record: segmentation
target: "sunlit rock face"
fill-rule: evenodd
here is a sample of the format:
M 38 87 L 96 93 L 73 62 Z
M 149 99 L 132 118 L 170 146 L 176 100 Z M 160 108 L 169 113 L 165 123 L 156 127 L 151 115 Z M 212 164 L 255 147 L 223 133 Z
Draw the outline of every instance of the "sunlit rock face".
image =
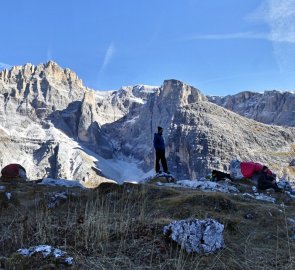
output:
M 35 115 L 40 117 L 46 115 L 55 110 L 65 109 L 68 104 L 76 100 L 82 100 L 86 89 L 82 86 L 82 81 L 78 78 L 76 74 L 68 69 L 63 69 L 54 62 L 51 61 L 46 64 L 42 64 L 35 66 L 31 64 L 27 64 L 23 66 L 16 66 L 9 70 L 5 70 L 0 73 L 0 92 L 4 98 L 5 110 L 13 110 L 17 106 L 17 112 L 24 114 Z
M 96 158 L 87 154 L 84 148 L 78 143 L 67 136 L 62 132 L 49 123 L 32 121 L 29 117 L 21 115 L 16 114 L 7 116 L 1 115 L 0 136 L 1 143 L 0 146 L 0 167 L 2 168 L 6 165 L 12 163 L 18 163 L 26 168 L 28 178 L 34 180 L 46 177 L 70 179 L 76 180 L 93 181 L 98 184 L 107 180 L 103 174 L 96 169 Z
M 225 171 L 229 170 L 229 164 L 232 159 L 236 159 L 260 162 L 268 165 L 281 176 L 290 175 L 289 164 L 294 153 L 294 129 L 266 125 L 246 118 L 207 101 L 207 99 L 198 89 L 175 80 L 168 80 L 138 109 L 132 110 L 118 121 L 102 126 L 103 130 L 109 134 L 118 152 L 139 161 L 142 168 L 146 170 L 153 168 L 154 163 L 153 137 L 158 125 L 164 128 L 164 137 L 166 144 L 166 155 L 170 171 L 181 179 L 192 179 L 204 176 L 214 169 Z
M 147 173 L 154 168 L 153 138 L 158 126 L 162 126 L 164 130 L 163 136 L 166 144 L 166 154 L 170 172 L 180 179 L 192 179 L 204 176 L 212 169 L 227 171 L 231 159 L 250 160 L 266 164 L 280 176 L 292 176 L 294 170 L 290 163 L 294 158 L 294 128 L 266 125 L 244 117 L 213 103 L 224 105 L 226 99 L 218 97 L 207 97 L 194 87 L 177 80 L 165 80 L 161 86 L 148 86 L 144 85 L 126 86 L 116 91 L 97 91 L 84 87 L 81 81 L 74 72 L 62 68 L 51 61 L 46 64 L 35 66 L 29 64 L 0 72 L 0 136 L 3 143 L 0 148 L 1 155 L 0 166 L 4 166 L 8 163 L 20 163 L 26 167 L 31 178 L 55 177 L 69 179 L 105 181 L 107 172 L 102 164 L 108 163 L 108 172 L 118 170 L 114 175 L 119 175 L 125 168 L 116 168 L 110 164 L 118 160 L 123 160 Z M 268 115 L 267 111 L 282 111 L 281 116 L 269 118 L 269 124 L 284 119 L 286 123 L 294 110 L 291 104 L 277 92 L 261 95 L 246 92 L 227 100 L 231 108 L 240 110 L 262 118 Z M 266 102 L 267 94 L 273 98 Z M 264 102 L 257 102 L 263 97 Z
M 184 107 L 177 111 L 174 118 L 168 139 L 168 148 L 169 152 L 172 156 L 172 161 L 169 154 L 170 164 L 175 167 L 176 172 L 189 178 L 190 177 L 196 178 L 207 174 L 209 169 L 217 169 L 228 172 L 230 160 L 237 159 L 247 161 L 256 161 L 270 166 L 275 171 L 281 175 L 285 173 L 294 154 L 294 149 L 295 129 L 276 126 L 269 126 L 240 116 L 223 108 L 209 102 L 199 102 Z
M 93 145 L 93 149 L 102 149 L 99 154 L 103 153 L 108 157 L 112 157 L 112 149 L 104 139 L 104 137 L 100 132 L 100 127 L 97 123 L 96 106 L 94 91 L 86 88 L 76 74 L 68 69 L 63 69 L 51 61 L 46 64 L 35 66 L 28 64 L 0 72 L 0 136 L 2 143 L 0 147 L 1 156 L 0 165 L 2 167 L 10 163 L 20 162 L 27 170 L 27 174 L 31 180 L 46 177 L 82 180 L 92 180 L 97 183 L 107 180 L 95 165 L 96 158 L 88 154 L 80 143 L 86 143 Z M 101 140 L 104 147 L 97 147 Z
M 179 108 L 198 101 L 206 100 L 206 97 L 197 89 L 182 82 L 175 80 L 166 80 L 161 87 L 151 94 L 144 104 L 134 107 L 131 111 L 118 121 L 103 126 L 103 130 L 109 134 L 113 134 L 111 136 L 117 151 L 127 156 L 139 160 L 141 167 L 145 170 L 153 168 L 154 157 L 153 148 L 153 138 L 158 126 L 162 126 L 164 129 L 164 137 L 167 140 L 174 117 Z M 175 153 L 171 153 L 172 157 Z
M 210 101 L 218 105 L 233 111 L 241 115 L 255 120 L 267 124 L 286 126 L 295 126 L 295 92 L 282 92 L 274 90 L 272 91 L 266 91 L 263 93 L 257 93 L 248 91 L 239 93 L 235 95 L 230 95 L 223 97 L 207 97 Z

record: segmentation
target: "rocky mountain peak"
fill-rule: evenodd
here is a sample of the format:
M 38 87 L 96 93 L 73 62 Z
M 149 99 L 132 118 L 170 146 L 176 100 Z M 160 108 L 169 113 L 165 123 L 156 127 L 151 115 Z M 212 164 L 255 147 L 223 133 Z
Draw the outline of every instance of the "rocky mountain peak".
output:
M 234 95 L 230 95 L 223 97 L 208 97 L 209 100 L 214 103 L 225 108 L 233 111 L 241 115 L 255 120 L 263 123 L 270 124 L 280 125 L 285 126 L 295 126 L 295 114 L 294 110 L 295 94 L 294 92 L 283 92 L 275 90 L 267 91 L 263 93 L 249 92 L 251 91 L 242 92 Z
M 26 115 L 36 115 L 39 117 L 43 117 L 49 114 L 54 110 L 59 109 L 64 109 L 72 102 L 78 100 L 82 101 L 86 88 L 82 86 L 82 82 L 74 72 L 69 69 L 63 69 L 56 63 L 50 60 L 48 63 L 35 66 L 29 63 L 22 66 L 16 66 L 8 70 L 3 70 L 0 74 L 0 94 L 3 94 L 4 112 L 10 111 L 8 112 L 17 111 Z
M 78 78 L 77 74 L 68 68 L 62 69 L 58 64 L 53 61 L 50 61 L 43 65 L 45 73 L 48 76 L 53 77 L 58 80 L 59 80 L 64 83 L 68 83 L 75 84 L 76 86 L 83 87 L 82 80 Z
M 72 84 L 78 87 L 83 87 L 82 80 L 79 79 L 76 73 L 67 68 L 65 70 L 52 60 L 44 64 L 40 64 L 36 66 L 30 63 L 26 63 L 25 65 L 21 66 L 15 66 L 8 70 L 6 69 L 0 72 L 0 79 L 5 83 L 11 84 L 20 82 L 21 81 L 27 81 L 41 79 L 45 78 L 53 83 Z
M 124 86 L 119 90 L 114 92 L 114 94 L 115 94 L 121 98 L 121 97 L 126 96 L 124 97 L 137 98 L 142 99 L 142 101 L 145 101 L 149 95 L 159 91 L 160 87 L 156 86 L 140 85 L 136 85 L 134 86 Z
M 188 85 L 181 81 L 173 79 L 169 79 L 171 80 L 165 80 L 164 82 L 161 90 L 160 97 L 168 102 L 170 102 L 174 103 L 179 106 L 184 106 L 195 102 L 202 101 L 206 101 L 207 99 L 198 89 L 193 87 L 193 86 Z

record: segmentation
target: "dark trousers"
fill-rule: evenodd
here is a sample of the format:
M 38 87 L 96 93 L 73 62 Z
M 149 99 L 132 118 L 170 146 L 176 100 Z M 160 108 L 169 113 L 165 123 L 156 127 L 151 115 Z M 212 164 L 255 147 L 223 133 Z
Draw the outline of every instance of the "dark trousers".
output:
M 276 192 L 280 192 L 281 190 L 277 185 L 276 183 L 273 184 L 270 180 L 269 182 L 259 183 L 258 185 L 258 189 L 263 190 L 270 189 L 268 188 L 273 188 Z
M 156 160 L 155 169 L 157 173 L 160 171 L 160 161 L 161 161 L 163 169 L 163 170 L 166 174 L 168 171 L 167 163 L 166 161 L 165 154 L 165 150 L 156 150 Z

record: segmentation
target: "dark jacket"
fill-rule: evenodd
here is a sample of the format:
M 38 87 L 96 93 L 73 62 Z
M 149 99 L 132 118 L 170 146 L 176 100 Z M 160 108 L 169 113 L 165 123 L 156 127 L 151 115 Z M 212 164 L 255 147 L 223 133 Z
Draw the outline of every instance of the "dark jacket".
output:
M 277 185 L 276 183 L 272 183 L 273 180 L 275 180 L 274 175 L 270 175 L 264 172 L 260 172 L 259 177 L 258 175 L 257 185 L 258 189 L 264 190 L 270 188 L 274 188 L 276 192 L 280 190 Z
M 159 150 L 165 150 L 165 145 L 164 140 L 162 136 L 163 135 L 159 133 L 155 133 L 154 136 L 154 147 L 156 151 Z

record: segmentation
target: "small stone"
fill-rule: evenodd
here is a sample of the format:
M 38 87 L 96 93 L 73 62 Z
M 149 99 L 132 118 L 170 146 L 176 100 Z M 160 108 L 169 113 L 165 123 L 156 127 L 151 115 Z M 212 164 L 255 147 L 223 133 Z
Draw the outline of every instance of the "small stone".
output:
M 287 220 L 289 224 L 295 225 L 295 219 L 293 218 L 288 217 Z
M 254 217 L 252 214 L 248 213 L 249 214 L 245 214 L 244 217 L 246 219 L 253 219 Z
M 8 200 L 10 200 L 12 196 L 13 195 L 9 192 L 6 192 L 5 195 Z

